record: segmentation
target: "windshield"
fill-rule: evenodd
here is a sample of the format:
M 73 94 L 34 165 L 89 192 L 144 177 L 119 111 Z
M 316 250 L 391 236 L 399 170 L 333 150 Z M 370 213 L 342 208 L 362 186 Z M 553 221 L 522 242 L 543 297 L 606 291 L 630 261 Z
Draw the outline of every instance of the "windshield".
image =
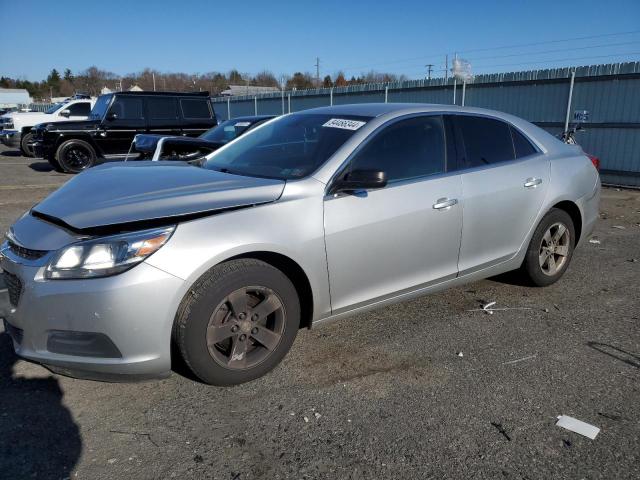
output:
M 69 102 L 64 101 L 66 102 L 62 102 L 56 103 L 47 109 L 44 113 L 47 114 L 52 114 L 54 113 L 62 107 Z
M 252 130 L 237 140 L 214 152 L 205 163 L 204 168 L 243 175 L 283 179 L 297 179 L 309 175 L 319 167 L 360 128 L 371 118 L 369 117 L 319 114 L 306 114 L 300 113 L 285 116 Z
M 224 122 L 202 134 L 200 138 L 210 141 L 220 143 L 227 143 L 239 136 L 252 125 L 252 122 L 238 119 L 232 119 Z
M 111 101 L 112 95 L 108 94 L 109 95 L 101 95 L 97 100 L 89 115 L 89 119 L 94 120 L 98 119 L 102 119 L 106 113 L 106 112 Z

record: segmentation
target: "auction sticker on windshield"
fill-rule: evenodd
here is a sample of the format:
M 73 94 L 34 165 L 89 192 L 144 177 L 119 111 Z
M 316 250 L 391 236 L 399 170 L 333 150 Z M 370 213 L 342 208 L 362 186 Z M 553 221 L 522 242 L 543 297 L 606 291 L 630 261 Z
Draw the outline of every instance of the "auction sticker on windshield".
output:
M 356 130 L 363 126 L 367 122 L 345 119 L 341 119 L 333 118 L 326 122 L 322 127 L 328 127 L 345 129 L 350 130 Z

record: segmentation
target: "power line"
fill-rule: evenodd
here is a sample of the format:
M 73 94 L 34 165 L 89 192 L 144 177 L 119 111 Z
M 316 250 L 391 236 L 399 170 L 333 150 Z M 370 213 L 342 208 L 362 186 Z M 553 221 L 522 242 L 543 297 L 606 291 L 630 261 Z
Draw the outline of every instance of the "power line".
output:
M 628 35 L 640 33 L 640 30 L 634 30 L 632 31 L 618 32 L 560 39 L 538 42 L 534 42 L 521 44 L 501 45 L 492 47 L 464 50 L 456 50 L 460 53 L 465 53 L 486 51 L 534 46 L 565 42 L 617 36 Z M 338 69 L 343 71 L 356 70 L 375 66 L 396 64 L 416 60 L 433 60 L 440 59 L 451 52 L 444 52 L 442 53 L 431 54 L 428 56 L 421 56 L 401 59 L 397 60 L 382 62 L 350 67 L 343 67 Z
M 524 44 L 520 44 L 501 46 L 460 51 L 460 52 L 464 53 L 484 51 L 503 49 L 516 48 L 549 44 L 565 42 L 568 41 L 583 40 L 616 36 L 626 35 L 640 33 L 640 30 L 631 31 L 593 35 L 554 40 Z
M 520 52 L 512 54 L 492 56 L 476 57 L 470 57 L 468 58 L 472 65 L 476 65 L 476 61 L 480 60 L 506 58 L 522 56 L 534 56 L 543 54 L 567 52 L 571 51 L 592 49 L 608 47 L 613 47 L 629 45 L 640 45 L 640 40 L 638 41 L 624 42 L 608 44 L 592 45 L 580 47 L 570 47 L 559 49 L 555 49 L 531 52 Z M 410 68 L 423 66 L 420 64 L 412 64 L 410 65 L 403 65 L 397 68 Z
M 484 69 L 508 66 L 533 65 L 538 64 L 544 64 L 562 62 L 570 62 L 580 60 L 603 58 L 608 58 L 635 55 L 640 55 L 640 51 L 636 52 L 630 52 L 611 54 L 603 55 L 575 57 L 570 57 L 554 59 L 550 59 L 535 61 L 531 61 L 511 63 L 497 64 L 482 65 L 476 68 Z M 412 72 L 410 73 L 406 73 L 406 75 L 422 75 L 422 72 Z

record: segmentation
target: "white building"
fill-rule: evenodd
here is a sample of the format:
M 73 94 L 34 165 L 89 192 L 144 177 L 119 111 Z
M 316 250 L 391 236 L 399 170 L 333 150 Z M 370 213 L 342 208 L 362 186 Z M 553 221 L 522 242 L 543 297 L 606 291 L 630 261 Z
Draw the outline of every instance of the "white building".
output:
M 33 102 L 27 90 L 25 89 L 20 89 L 0 88 L 0 107 L 16 107 L 20 105 L 27 105 Z

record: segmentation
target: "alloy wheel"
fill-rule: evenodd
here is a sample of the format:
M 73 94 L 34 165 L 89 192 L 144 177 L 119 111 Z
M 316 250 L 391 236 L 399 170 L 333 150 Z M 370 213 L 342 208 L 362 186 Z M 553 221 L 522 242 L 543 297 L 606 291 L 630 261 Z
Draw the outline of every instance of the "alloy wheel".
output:
M 79 146 L 74 146 L 65 151 L 65 164 L 70 168 L 74 170 L 81 170 L 89 166 L 91 157 L 89 153 L 83 148 Z
M 228 369 L 241 370 L 252 368 L 261 363 L 269 357 L 279 344 L 283 335 L 286 322 L 284 305 L 282 301 L 274 291 L 268 288 L 259 286 L 251 286 L 237 289 L 226 297 L 216 308 L 210 318 L 207 328 L 206 337 L 207 347 L 210 355 L 220 365 Z
M 570 233 L 568 228 L 563 224 L 558 222 L 551 225 L 545 233 L 542 239 L 539 251 L 539 264 L 542 271 L 545 275 L 552 276 L 556 275 L 564 266 L 568 258 L 570 246 Z

